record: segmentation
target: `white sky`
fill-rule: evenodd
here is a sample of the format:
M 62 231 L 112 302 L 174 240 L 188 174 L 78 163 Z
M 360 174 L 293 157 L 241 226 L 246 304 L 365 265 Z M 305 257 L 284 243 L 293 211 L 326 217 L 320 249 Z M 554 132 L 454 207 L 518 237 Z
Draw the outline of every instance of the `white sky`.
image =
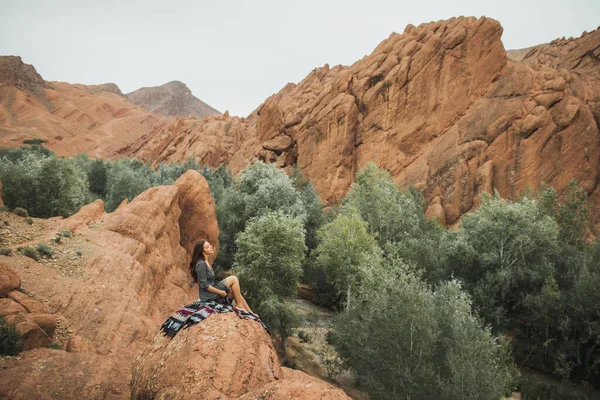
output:
M 218 1 L 38 0 L 0 0 L 0 55 L 19 55 L 47 80 L 88 84 L 115 82 L 125 94 L 144 86 L 158 86 L 174 79 L 186 83 L 197 97 L 221 111 L 229 110 L 232 115 L 245 116 L 289 82 L 299 82 L 313 69 L 328 63 L 350 65 L 369 53 L 393 32 L 401 33 L 407 24 L 418 24 L 462 15 L 485 16 L 499 20 L 504 28 L 503 41 L 506 49 L 517 49 L 551 41 L 558 37 L 580 36 L 584 30 L 590 31 L 600 26 L 600 0 L 454 0 L 440 1 L 422 0 L 400 1 L 366 0 L 325 1 L 303 0 L 294 2 L 282 0 L 257 1 L 243 0 Z

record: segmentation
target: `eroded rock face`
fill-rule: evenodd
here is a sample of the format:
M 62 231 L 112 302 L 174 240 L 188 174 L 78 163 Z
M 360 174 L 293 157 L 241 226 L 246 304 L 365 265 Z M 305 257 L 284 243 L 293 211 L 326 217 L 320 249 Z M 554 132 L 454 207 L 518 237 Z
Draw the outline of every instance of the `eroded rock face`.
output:
M 201 323 L 179 332 L 172 340 L 159 333 L 134 362 L 132 385 L 132 399 L 164 398 L 191 399 L 206 398 L 234 398 L 253 399 L 257 398 L 282 399 L 292 398 L 297 399 L 349 399 L 342 391 L 317 379 L 298 371 L 291 372 L 281 367 L 269 336 L 259 323 L 241 318 L 232 313 L 211 315 Z
M 577 179 L 596 204 L 600 204 L 599 176 L 600 146 L 600 65 L 599 60 L 600 29 L 576 39 L 560 40 L 533 48 L 519 61 L 508 59 L 500 38 L 503 30 L 498 22 L 484 17 L 479 19 L 462 17 L 405 28 L 404 34 L 392 34 L 368 56 L 348 67 L 316 68 L 299 85 L 289 84 L 267 100 L 247 118 L 210 117 L 201 122 L 182 121 L 152 131 L 119 153 L 154 161 L 182 161 L 191 156 L 215 166 L 224 162 L 239 172 L 254 156 L 284 169 L 295 164 L 312 181 L 322 198 L 329 203 L 338 202 L 347 191 L 357 171 L 370 161 L 389 171 L 400 186 L 413 185 L 423 190 L 432 207 L 428 214 L 450 225 L 479 205 L 478 194 L 498 190 L 503 197 L 513 198 L 528 186 L 535 190 L 542 181 L 562 191 L 571 179 Z M 596 233 L 600 232 L 600 212 L 594 211 L 592 217 Z

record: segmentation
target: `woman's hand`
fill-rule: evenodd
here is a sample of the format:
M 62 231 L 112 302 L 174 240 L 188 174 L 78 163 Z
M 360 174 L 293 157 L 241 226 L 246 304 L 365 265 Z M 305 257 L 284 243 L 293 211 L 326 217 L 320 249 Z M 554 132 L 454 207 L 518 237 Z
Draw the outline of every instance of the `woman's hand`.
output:
M 221 290 L 219 294 L 221 297 L 226 297 L 228 295 L 226 291 L 222 290 Z

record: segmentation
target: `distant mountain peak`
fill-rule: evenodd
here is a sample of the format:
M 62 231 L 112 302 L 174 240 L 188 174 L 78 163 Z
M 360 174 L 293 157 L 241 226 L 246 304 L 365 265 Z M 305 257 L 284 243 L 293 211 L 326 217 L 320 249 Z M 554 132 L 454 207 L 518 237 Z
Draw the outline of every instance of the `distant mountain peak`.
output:
M 0 85 L 6 85 L 15 86 L 26 90 L 33 91 L 46 86 L 45 82 L 33 66 L 29 64 L 25 64 L 22 60 L 20 56 L 14 56 L 0 56 Z
M 192 116 L 201 119 L 208 115 L 221 114 L 220 112 L 194 96 L 186 84 L 180 81 L 174 80 L 160 86 L 150 87 L 144 87 L 126 95 L 129 101 L 154 113 L 170 117 L 183 117 Z

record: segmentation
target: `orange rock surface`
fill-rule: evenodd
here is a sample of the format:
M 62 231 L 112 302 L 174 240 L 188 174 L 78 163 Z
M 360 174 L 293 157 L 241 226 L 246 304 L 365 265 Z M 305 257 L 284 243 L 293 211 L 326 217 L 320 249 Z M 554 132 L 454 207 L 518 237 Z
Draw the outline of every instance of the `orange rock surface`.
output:
M 571 179 L 577 179 L 595 204 L 600 204 L 600 191 L 598 187 L 600 152 L 600 64 L 598 60 L 600 29 L 576 39 L 560 40 L 533 48 L 519 61 L 509 59 L 501 41 L 502 28 L 497 21 L 487 18 L 459 18 L 406 27 L 403 34 L 392 34 L 369 55 L 349 67 L 340 66 L 316 68 L 299 84 L 289 84 L 246 118 L 211 116 L 202 121 L 178 120 L 167 126 L 155 127 L 118 153 L 153 161 L 182 161 L 191 156 L 210 164 L 227 163 L 237 172 L 255 157 L 284 168 L 296 164 L 313 183 L 323 199 L 330 203 L 339 201 L 347 191 L 357 171 L 370 161 L 389 171 L 400 186 L 413 185 L 423 190 L 432 207 L 428 214 L 450 224 L 455 223 L 461 215 L 478 207 L 478 194 L 498 190 L 503 197 L 513 198 L 530 185 L 534 190 L 542 181 L 562 191 Z M 598 212 L 592 212 L 595 233 L 600 231 Z
M 282 399 L 350 399 L 340 390 L 331 385 L 298 371 L 290 371 L 280 366 L 276 352 L 269 336 L 259 323 L 251 320 L 241 319 L 232 313 L 211 315 L 201 323 L 179 332 L 172 340 L 159 333 L 136 360 L 133 367 L 132 392 L 132 399 L 163 398 L 192 399 L 205 398 Z

